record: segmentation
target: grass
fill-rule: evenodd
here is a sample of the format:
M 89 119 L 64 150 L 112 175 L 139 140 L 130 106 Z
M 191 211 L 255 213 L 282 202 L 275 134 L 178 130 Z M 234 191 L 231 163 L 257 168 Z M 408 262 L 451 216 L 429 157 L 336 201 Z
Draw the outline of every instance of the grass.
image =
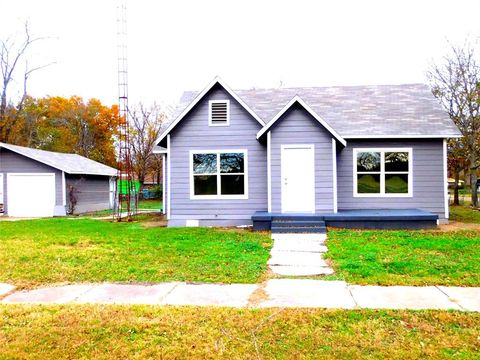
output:
M 138 206 L 139 209 L 158 210 L 162 209 L 162 201 L 158 200 L 140 200 Z
M 458 205 L 460 206 L 450 206 L 450 220 L 459 222 L 470 223 L 475 223 L 480 224 L 480 212 L 479 210 L 475 210 L 470 207 L 466 206 L 462 206 Z
M 348 283 L 363 284 L 394 285 L 438 285 L 463 286 L 480 286 L 480 234 L 476 231 L 443 232 L 437 231 L 387 231 L 329 230 L 327 258 L 331 259 L 336 273 L 335 278 L 345 279 Z
M 84 219 L 55 218 L 29 221 L 0 222 L 0 282 L 8 282 L 21 287 L 29 287 L 51 283 L 96 282 L 108 281 L 119 282 L 147 282 L 180 281 L 234 283 L 255 283 L 265 271 L 271 243 L 269 235 L 256 233 L 244 230 L 229 230 L 202 228 L 145 228 L 139 223 L 115 223 Z
M 163 207 L 162 201 L 158 200 L 139 200 L 138 205 L 138 210 L 156 210 L 160 211 Z M 98 216 L 111 215 L 114 211 L 111 209 L 104 209 L 106 210 L 101 210 L 87 213 L 81 215 Z M 122 206 L 122 210 L 123 208 L 126 212 L 126 206 Z
M 388 311 L 360 310 L 351 311 L 300 309 L 264 309 L 260 310 L 215 308 L 81 305 L 59 306 L 34 306 L 9 305 L 0 307 L 0 358 L 42 359 L 92 358 L 121 359 L 131 358 L 194 359 L 298 359 L 329 359 L 383 358 L 394 359 L 417 358 L 452 358 L 471 359 L 480 357 L 480 314 L 474 313 L 435 311 Z

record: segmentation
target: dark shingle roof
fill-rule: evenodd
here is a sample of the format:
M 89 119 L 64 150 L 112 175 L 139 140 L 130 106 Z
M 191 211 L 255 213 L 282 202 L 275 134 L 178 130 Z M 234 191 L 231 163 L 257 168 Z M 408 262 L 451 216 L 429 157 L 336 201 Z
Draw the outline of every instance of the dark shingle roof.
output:
M 423 84 L 406 84 L 398 85 L 348 86 L 291 88 L 235 90 L 235 93 L 267 124 L 296 94 L 343 137 L 380 136 L 457 136 L 461 135 L 458 129 L 432 94 L 428 86 Z M 193 100 L 199 92 L 185 92 L 171 120 L 175 120 L 181 113 Z

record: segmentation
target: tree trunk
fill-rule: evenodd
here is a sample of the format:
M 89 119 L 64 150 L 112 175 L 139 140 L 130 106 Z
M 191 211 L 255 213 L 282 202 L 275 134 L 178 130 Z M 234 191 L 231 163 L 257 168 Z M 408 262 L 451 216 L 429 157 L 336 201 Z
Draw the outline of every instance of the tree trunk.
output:
M 138 198 L 139 200 L 143 200 L 143 190 L 144 188 L 145 174 L 143 173 L 139 174 L 138 173 L 139 187 L 139 191 Z
M 472 207 L 478 207 L 478 203 L 477 184 L 477 175 L 476 168 L 475 168 L 471 170 L 471 193 L 472 203 Z
M 458 170 L 455 170 L 455 176 L 454 174 L 455 179 L 454 188 L 454 196 L 453 205 L 459 205 L 459 180 L 460 174 Z

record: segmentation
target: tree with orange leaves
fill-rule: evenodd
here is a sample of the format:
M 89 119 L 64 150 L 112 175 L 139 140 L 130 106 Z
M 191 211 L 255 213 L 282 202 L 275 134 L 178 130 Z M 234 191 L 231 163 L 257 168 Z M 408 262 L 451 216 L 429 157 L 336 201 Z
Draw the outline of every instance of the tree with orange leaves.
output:
M 8 136 L 5 141 L 9 143 L 46 150 L 70 153 L 75 153 L 112 166 L 116 166 L 115 141 L 119 123 L 118 109 L 116 105 L 110 107 L 103 105 L 98 99 L 91 99 L 85 102 L 81 97 L 75 96 L 68 98 L 56 96 L 36 99 L 28 96 L 24 101 L 21 111 L 14 107 L 9 107 L 5 121 L 9 129 Z

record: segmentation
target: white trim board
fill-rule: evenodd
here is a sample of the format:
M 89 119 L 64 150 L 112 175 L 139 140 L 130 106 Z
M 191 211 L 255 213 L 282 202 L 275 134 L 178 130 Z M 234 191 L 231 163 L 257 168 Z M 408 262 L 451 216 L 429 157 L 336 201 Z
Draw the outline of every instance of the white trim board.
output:
M 264 121 L 232 90 L 221 78 L 217 76 L 206 86 L 184 110 L 168 127 L 158 139 L 157 138 L 156 145 L 163 141 L 166 137 L 177 125 L 193 108 L 196 104 L 200 102 L 209 91 L 217 84 L 221 85 L 252 117 L 263 126 L 265 125 Z
M 346 139 L 422 139 L 437 138 L 441 139 L 450 138 L 460 138 L 464 136 L 460 135 L 344 135 L 343 138 Z
M 248 180 L 248 149 L 197 149 L 189 151 L 189 171 L 190 193 L 190 200 L 247 200 L 249 191 Z M 244 177 L 244 194 L 238 195 L 221 195 L 220 191 L 221 182 L 220 163 L 218 155 L 224 153 L 244 153 L 244 171 L 242 174 Z M 217 154 L 217 168 L 215 174 L 217 177 L 217 195 L 194 195 L 194 188 L 193 157 L 194 154 L 206 154 L 204 153 Z
M 444 191 L 444 198 L 445 214 L 445 218 L 449 220 L 449 204 L 448 183 L 448 170 L 447 166 L 448 152 L 447 141 L 448 140 L 444 139 L 443 144 L 443 169 Z
M 257 139 L 259 139 L 273 126 L 275 122 L 279 120 L 285 112 L 297 102 L 328 131 L 344 146 L 348 143 L 324 120 L 309 106 L 297 95 L 291 99 L 277 114 L 276 116 L 257 133 Z
M 166 185 L 165 187 L 166 183 L 166 154 L 162 154 L 162 210 L 163 214 L 166 214 Z
M 170 134 L 168 134 L 167 137 L 167 189 L 167 219 L 168 221 L 171 217 L 171 161 L 170 138 Z
M 353 159 L 352 163 L 353 169 L 353 198 L 409 198 L 413 197 L 413 149 L 409 147 L 375 147 L 361 148 L 357 147 L 352 150 Z M 409 157 L 408 170 L 408 193 L 385 193 L 385 165 L 384 156 L 385 152 L 407 152 Z M 380 193 L 357 193 L 357 152 L 381 152 L 380 171 L 374 173 L 379 173 L 380 177 Z M 395 174 L 396 172 L 388 172 L 390 174 Z M 396 173 L 407 173 L 405 172 L 398 172 Z
M 271 132 L 268 132 L 267 135 L 267 187 L 268 207 L 268 212 L 272 212 L 272 196 L 271 192 L 272 188 L 271 169 Z
M 65 173 L 66 172 L 62 171 L 62 202 L 63 206 L 66 206 L 66 184 Z
M 338 212 L 338 208 L 337 177 L 337 160 L 336 143 L 335 139 L 332 138 L 332 171 L 333 193 L 333 212 L 336 213 Z

